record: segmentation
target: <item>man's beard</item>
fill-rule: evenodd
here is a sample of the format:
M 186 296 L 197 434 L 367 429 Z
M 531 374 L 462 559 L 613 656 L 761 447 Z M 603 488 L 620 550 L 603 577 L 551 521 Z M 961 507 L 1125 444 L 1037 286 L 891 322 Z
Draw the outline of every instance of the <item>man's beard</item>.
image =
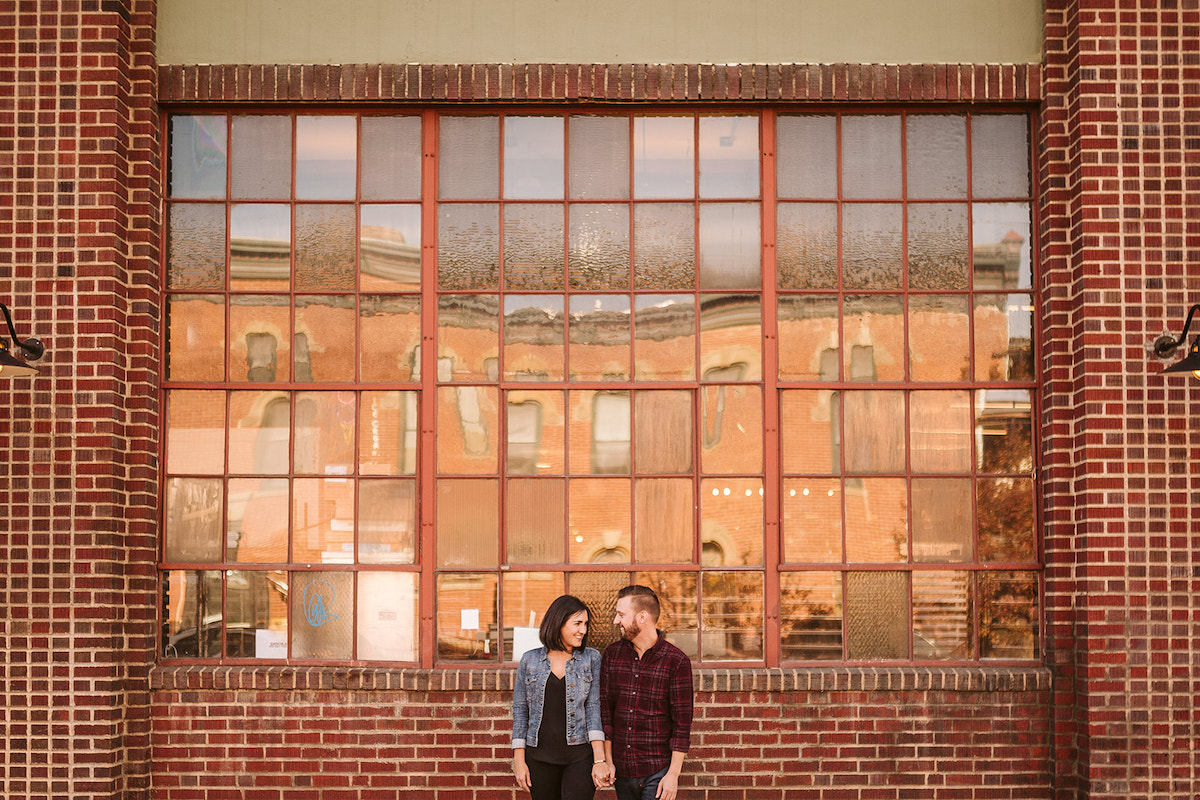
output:
M 620 628 L 622 638 L 626 640 L 631 641 L 636 638 L 641 631 L 641 627 L 634 621 L 632 621 L 625 626 L 619 626 Z

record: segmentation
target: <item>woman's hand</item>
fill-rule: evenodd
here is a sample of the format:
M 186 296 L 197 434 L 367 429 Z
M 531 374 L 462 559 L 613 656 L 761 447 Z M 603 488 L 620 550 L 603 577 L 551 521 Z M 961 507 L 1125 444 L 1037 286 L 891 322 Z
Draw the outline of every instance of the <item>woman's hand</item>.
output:
M 514 756 L 513 763 L 513 769 L 515 777 L 519 787 L 524 790 L 529 791 L 531 787 L 531 780 L 530 773 L 525 761 L 523 750 L 518 750 Z
M 592 778 L 594 783 L 597 788 L 601 788 L 612 785 L 614 781 L 614 769 L 606 762 L 593 763 Z

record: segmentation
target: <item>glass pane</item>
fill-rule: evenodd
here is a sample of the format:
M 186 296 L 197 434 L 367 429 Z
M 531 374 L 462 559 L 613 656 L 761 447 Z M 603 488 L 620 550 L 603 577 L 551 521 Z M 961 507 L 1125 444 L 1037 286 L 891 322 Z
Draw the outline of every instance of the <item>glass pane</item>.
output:
M 506 380 L 523 381 L 562 381 L 564 374 L 565 341 L 563 297 L 548 295 L 505 295 L 504 300 L 504 375 Z
M 230 171 L 231 197 L 239 199 L 285 199 L 291 196 L 292 129 L 291 120 L 288 116 L 253 115 L 249 116 L 234 116 L 232 122 Z
M 351 658 L 354 633 L 354 605 L 353 574 L 346 572 L 291 572 L 291 641 L 292 657 L 297 658 L 346 660 Z
M 294 472 L 303 474 L 352 475 L 354 468 L 354 438 L 357 395 L 350 391 L 333 392 L 298 392 L 295 396 L 295 434 L 293 464 Z
M 784 660 L 811 661 L 842 660 L 842 595 L 841 574 L 836 572 L 790 572 L 781 574 L 781 655 Z
M 504 197 L 508 199 L 561 199 L 564 195 L 564 119 L 560 116 L 507 116 L 504 120 Z
M 910 378 L 914 381 L 965 381 L 970 379 L 968 298 L 964 296 L 940 295 L 912 295 L 909 299 L 909 360 Z
M 357 155 L 357 121 L 355 116 L 298 116 L 296 120 L 296 200 L 350 200 L 355 199 Z
M 357 237 L 355 231 L 356 220 L 353 205 L 296 205 L 295 216 L 296 221 L 295 288 L 302 291 L 350 291 L 355 288 Z
M 377 661 L 418 661 L 418 574 L 410 572 L 363 572 L 358 573 L 357 602 L 358 616 L 356 630 L 358 659 Z
M 716 203 L 700 205 L 699 250 L 699 272 L 701 289 L 756 289 L 761 287 L 761 222 L 759 204 L 743 203 Z
M 167 332 L 167 379 L 174 381 L 223 381 L 225 373 L 225 298 L 220 295 L 169 295 L 166 302 Z
M 913 478 L 911 485 L 913 561 L 924 563 L 943 563 L 973 561 L 972 534 L 973 530 L 971 481 L 967 478 Z
M 780 115 L 777 120 L 777 192 L 779 197 L 802 198 L 834 198 L 838 197 L 837 184 L 838 165 L 837 148 L 837 119 L 833 116 L 811 115 Z
M 496 474 L 498 467 L 499 405 L 498 390 L 494 387 L 460 386 L 438 388 L 437 445 L 437 458 L 438 472 L 444 474 Z
M 438 380 L 443 382 L 484 380 L 493 381 L 498 380 L 499 330 L 499 298 L 493 295 L 443 295 L 438 298 Z
M 631 485 L 628 479 L 609 479 L 586 478 L 571 480 L 569 484 L 569 554 L 571 563 L 615 563 L 628 564 L 631 560 L 631 532 L 632 516 Z
M 1040 657 L 1038 634 L 1039 620 L 1038 579 L 1035 572 L 980 572 L 979 577 L 980 632 L 980 657 L 986 659 L 1036 659 Z
M 1022 114 L 974 115 L 971 120 L 972 152 L 972 190 L 975 197 L 1027 197 L 1030 193 L 1030 165 L 1029 118 Z
M 163 605 L 164 626 L 163 657 L 168 659 L 193 657 L 214 658 L 221 656 L 222 618 L 222 572 L 218 570 L 193 571 L 173 570 L 166 573 L 163 585 L 164 598 Z
M 631 463 L 631 428 L 630 397 L 628 392 L 571 391 L 570 396 L 570 424 L 569 437 L 570 471 L 575 474 L 629 474 Z
M 359 349 L 356 337 L 354 298 L 350 296 L 300 296 L 295 298 L 295 332 L 293 336 L 294 380 L 298 382 L 353 382 L 355 375 L 355 357 Z
M 847 480 L 845 484 L 845 535 L 846 561 L 853 563 L 902 563 L 908 561 L 909 547 L 906 482 L 901 478 L 862 478 Z
M 421 193 L 421 117 L 413 116 L 364 116 L 361 120 L 361 195 L 364 200 L 419 200 Z
M 972 206 L 972 242 L 973 285 L 975 289 L 988 291 L 1018 289 L 1028 289 L 1032 286 L 1031 265 L 1031 208 L 1029 203 L 977 203 Z
M 437 659 L 450 661 L 495 660 L 500 656 L 496 630 L 498 594 L 498 579 L 493 574 L 441 574 L 437 580 Z
M 172 390 L 167 392 L 166 468 L 169 474 L 220 474 L 224 472 L 225 404 L 225 393 L 217 391 Z
M 630 154 L 629 150 L 630 120 L 625 116 L 580 115 L 570 117 L 569 134 L 569 169 L 570 195 L 572 199 L 627 199 L 629 195 L 629 174 Z
M 908 280 L 910 289 L 954 290 L 967 288 L 968 243 L 967 204 L 923 204 L 908 206 Z
M 545 290 L 561 290 L 564 285 L 564 230 L 563 209 L 560 205 L 534 204 L 509 204 L 504 206 L 504 285 L 510 289 Z
M 918 660 L 966 660 L 974 657 L 973 638 L 971 628 L 973 605 L 971 574 L 967 572 L 947 571 L 914 572 L 912 576 L 913 632 L 913 659 Z
M 565 500 L 565 480 L 560 478 L 511 478 L 506 483 L 506 564 L 563 564 L 565 560 L 564 536 Z
M 777 207 L 777 280 L 780 289 L 834 289 L 838 287 L 839 272 L 838 251 L 838 207 L 833 204 L 814 204 L 780 203 Z
M 760 478 L 711 478 L 701 481 L 700 511 L 701 515 L 701 564 L 706 567 L 727 566 L 763 565 L 763 486 Z
M 411 475 L 416 473 L 418 418 L 417 392 L 366 391 L 361 393 L 361 413 L 359 419 L 358 448 L 358 470 L 360 475 Z
M 701 657 L 710 661 L 759 660 L 763 659 L 764 593 L 763 574 L 756 572 L 704 572 L 702 576 L 703 597 L 701 608 L 703 627 L 701 638 Z
M 909 115 L 906 120 L 907 193 L 909 198 L 965 198 L 967 190 L 967 162 L 965 117 L 957 115 Z
M 359 233 L 359 286 L 364 291 L 391 291 L 421 288 L 421 209 L 418 204 L 404 205 L 363 205 L 360 211 L 361 227 Z
M 918 473 L 944 473 L 969 472 L 971 465 L 972 423 L 973 415 L 970 392 L 966 391 L 913 391 L 910 396 L 910 442 L 911 456 L 910 471 Z
M 701 116 L 699 128 L 700 155 L 699 162 L 700 196 L 709 198 L 759 197 L 759 173 L 760 167 L 758 121 L 757 116 Z
M 901 140 L 900 117 L 896 115 L 847 115 L 842 118 L 842 191 L 845 198 L 897 198 L 901 196 Z
M 625 290 L 629 288 L 630 249 L 629 209 L 626 205 L 593 204 L 572 204 L 570 210 L 568 269 L 570 289 L 596 289 Z
M 507 472 L 511 475 L 560 474 L 565 473 L 565 457 L 564 428 L 566 419 L 563 393 L 559 391 L 539 391 L 511 390 L 506 393 Z
M 638 199 L 691 198 L 695 195 L 695 171 L 694 118 L 690 116 L 675 117 L 659 116 L 634 117 L 633 146 L 635 195 Z
M 226 573 L 225 656 L 235 658 L 286 659 L 288 654 L 288 616 L 287 599 L 288 593 L 287 572 L 255 570 L 253 571 L 231 570 Z
M 1033 354 L 1032 327 L 1033 308 L 1030 296 L 1023 294 L 1007 295 L 976 295 L 974 308 L 976 380 L 1032 381 L 1036 378 Z
M 376 480 L 360 480 L 358 487 L 358 562 L 366 564 L 414 564 L 415 560 L 417 530 L 416 509 L 416 482 L 411 480 Z
M 763 446 L 762 391 L 760 386 L 734 385 L 704 385 L 701 390 L 701 412 L 703 425 L 701 435 L 701 470 L 706 474 L 760 473 L 763 468 Z
M 420 342 L 420 297 L 413 295 L 363 295 L 359 297 L 360 333 L 359 345 L 360 375 L 363 382 L 388 382 L 413 381 L 419 378 L 420 366 L 418 362 Z
M 843 285 L 849 289 L 897 289 L 901 287 L 903 268 L 903 207 L 898 204 L 869 203 L 842 206 L 843 224 Z
M 698 594 L 697 575 L 692 572 L 636 572 L 633 577 L 633 582 L 652 588 L 660 598 L 661 614 L 657 626 L 671 643 L 680 648 L 694 662 L 699 658 L 698 637 L 698 613 L 697 602 Z
M 1020 389 L 980 390 L 976 396 L 976 466 L 981 472 L 994 473 L 1031 473 L 1033 468 L 1032 451 L 1032 424 L 1030 391 Z
M 909 626 L 907 610 L 909 601 L 908 575 L 898 572 L 850 572 L 846 574 L 845 599 L 847 657 L 852 660 L 867 659 L 904 659 L 909 657 Z
M 692 446 L 693 426 L 692 392 L 684 390 L 640 391 L 634 397 L 635 467 L 638 474 L 690 474 L 693 470 Z
M 225 194 L 228 147 L 227 120 L 223 115 L 176 115 L 171 117 L 170 182 L 169 190 L 171 198 L 208 199 L 223 199 Z
M 288 561 L 288 551 L 290 508 L 287 479 L 232 478 L 228 480 L 226 523 L 226 561 L 242 563 L 282 563 Z
M 524 652 L 541 646 L 539 632 L 546 611 L 556 598 L 564 594 L 565 574 L 558 572 L 513 572 L 503 574 L 503 661 L 519 661 Z M 589 629 L 601 621 L 589 619 Z M 584 641 L 591 647 L 590 637 Z
M 843 321 L 844 335 L 843 362 L 847 379 L 853 381 L 899 381 L 904 379 L 904 301 L 902 297 L 890 295 L 869 295 L 865 296 L 845 296 L 844 301 Z
M 290 402 L 288 396 L 278 392 L 236 391 L 230 393 L 228 436 L 228 469 L 231 474 L 287 474 L 290 461 Z
M 612 623 L 615 613 L 617 594 L 620 589 L 630 584 L 633 578 L 629 572 L 621 571 L 617 572 L 607 571 L 605 572 L 574 572 L 567 575 L 569 592 L 582 600 L 589 608 L 591 619 L 588 634 L 588 646 L 595 648 L 602 652 L 611 644 L 619 638 L 619 633 Z
M 225 206 L 220 204 L 172 204 L 169 209 L 167 286 L 172 289 L 222 291 L 225 287 Z
M 640 479 L 635 482 L 635 562 L 642 564 L 665 563 L 693 563 L 694 531 L 693 512 L 694 504 L 692 479 L 688 478 L 670 479 Z
M 293 502 L 292 515 L 292 561 L 306 564 L 353 564 L 355 551 L 354 537 L 356 500 L 354 482 L 347 479 L 297 478 L 292 483 Z
M 840 394 L 829 390 L 786 390 L 780 396 L 781 431 L 780 435 L 784 471 L 788 473 L 837 474 L 841 472 L 840 455 Z
M 497 480 L 442 479 L 437 481 L 437 565 L 443 567 L 498 568 L 499 497 Z
M 695 283 L 695 210 L 692 204 L 659 204 L 637 204 L 634 211 L 634 283 L 636 289 L 692 289 Z
M 439 197 L 443 199 L 497 199 L 499 188 L 499 118 L 495 116 L 461 116 L 441 115 L 439 119 Z
M 438 281 L 440 289 L 498 289 L 499 261 L 499 207 L 494 204 L 441 204 L 438 208 Z
M 695 350 L 696 344 L 695 298 L 690 295 L 643 295 L 635 297 L 634 326 L 635 348 L 635 379 L 639 381 L 670 380 L 694 380 L 696 376 Z
M 749 381 L 761 379 L 762 354 L 761 302 L 758 295 L 709 295 L 701 295 L 700 334 L 700 355 L 703 380 L 709 381 L 732 380 Z
M 171 478 L 166 481 L 163 556 L 163 561 L 172 563 L 217 562 L 222 561 L 223 545 L 222 511 L 223 504 L 222 481 L 218 478 L 205 479 L 195 478 Z
M 572 295 L 570 301 L 568 359 L 569 378 L 573 381 L 628 381 L 631 373 L 631 314 L 629 297 L 624 295 Z
M 230 208 L 230 245 L 229 266 L 230 288 L 237 291 L 288 291 L 291 265 L 291 212 L 286 204 L 236 204 Z
M 839 377 L 840 349 L 839 342 L 839 307 L 837 295 L 780 295 L 778 299 L 777 328 L 778 347 L 777 352 L 779 376 L 780 380 L 825 381 L 836 381 Z
M 790 563 L 837 563 L 842 561 L 842 492 L 840 479 L 832 478 L 785 478 L 783 484 L 783 507 L 782 534 L 784 561 Z
M 842 393 L 845 423 L 844 453 L 846 470 L 850 473 L 903 473 L 905 469 L 905 421 L 904 394 L 899 391 L 857 391 Z
M 979 479 L 976 489 L 978 524 L 978 560 L 986 562 L 1034 562 L 1037 558 L 1034 486 L 1033 480 L 1028 478 Z

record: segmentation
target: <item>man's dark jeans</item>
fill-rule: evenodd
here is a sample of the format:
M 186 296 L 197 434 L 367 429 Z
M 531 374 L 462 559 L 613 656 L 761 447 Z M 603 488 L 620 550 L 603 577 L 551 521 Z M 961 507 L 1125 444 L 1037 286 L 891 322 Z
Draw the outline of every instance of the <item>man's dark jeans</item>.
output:
M 614 784 L 614 789 L 618 800 L 654 800 L 660 780 L 667 774 L 668 768 L 664 768 L 650 776 L 639 778 L 627 778 L 617 777 Z

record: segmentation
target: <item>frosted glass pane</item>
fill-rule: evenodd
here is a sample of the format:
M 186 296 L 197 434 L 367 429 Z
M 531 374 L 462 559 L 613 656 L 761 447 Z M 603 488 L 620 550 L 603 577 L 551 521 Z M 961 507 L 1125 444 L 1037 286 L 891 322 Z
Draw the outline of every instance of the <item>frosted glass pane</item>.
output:
M 845 198 L 899 198 L 901 194 L 901 140 L 900 117 L 895 115 L 847 115 L 842 118 L 842 192 Z
M 635 198 L 640 199 L 691 198 L 695 196 L 695 121 L 693 117 L 646 116 L 634 118 L 633 145 Z
M 1015 659 L 1034 660 L 1039 658 L 1039 624 L 1038 575 L 1032 572 L 980 572 L 979 577 L 980 635 L 980 657 L 986 659 Z
M 845 601 L 847 658 L 852 659 L 904 659 L 909 658 L 908 575 L 898 572 L 848 572 L 846 576 Z
M 510 478 L 505 484 L 507 496 L 506 511 L 506 564 L 561 564 L 565 562 L 564 532 L 565 502 L 565 480 L 561 478 Z
M 569 395 L 570 400 L 569 417 L 569 441 L 570 471 L 574 474 L 629 474 L 631 465 L 631 405 L 629 392 L 572 391 Z
M 969 350 L 969 300 L 966 296 L 948 295 L 909 295 L 909 344 L 910 376 L 913 381 L 965 381 L 970 379 Z
M 763 565 L 763 482 L 757 478 L 710 478 L 701 481 L 700 505 L 701 523 L 701 562 L 704 567 Z
M 363 572 L 358 573 L 358 598 L 356 634 L 357 659 L 377 661 L 416 661 L 418 657 L 418 574 L 410 572 Z
M 780 433 L 784 472 L 796 474 L 838 474 L 840 470 L 840 393 L 827 390 L 785 390 L 780 395 L 780 410 L 781 420 Z
M 354 455 L 353 433 L 356 415 L 356 395 L 352 392 L 340 391 L 336 392 L 297 392 L 294 397 L 294 440 L 293 471 L 300 474 L 345 475 L 353 473 Z
M 365 200 L 418 200 L 421 195 L 421 117 L 414 116 L 364 116 L 361 120 L 361 197 Z
M 169 209 L 167 286 L 172 289 L 222 291 L 225 287 L 225 237 L 226 231 L 225 208 L 223 204 L 172 204 Z
M 1031 263 L 1031 212 L 1029 203 L 977 203 L 972 206 L 973 272 L 973 285 L 976 290 L 1028 289 L 1032 286 Z
M 845 484 L 845 538 L 846 560 L 851 563 L 903 563 L 908 560 L 909 546 L 906 482 L 903 478 L 864 478 L 847 480 Z
M 353 296 L 296 296 L 295 301 L 295 331 L 293 339 L 294 379 L 298 382 L 352 382 L 355 377 L 355 356 L 359 349 L 356 339 L 356 320 Z
M 223 553 L 223 528 L 222 524 L 223 490 L 221 478 L 169 478 L 166 483 L 165 497 L 164 542 L 163 558 L 165 562 L 183 563 L 196 562 L 221 562 Z
M 974 639 L 971 628 L 974 602 L 971 573 L 956 571 L 919 571 L 912 574 L 913 614 L 913 660 L 966 660 L 974 657 Z
M 761 222 L 759 204 L 740 203 L 702 204 L 699 219 L 699 275 L 701 289 L 756 289 L 761 287 Z
M 276 392 L 236 391 L 230 393 L 228 439 L 228 469 L 231 474 L 283 474 L 289 471 L 290 451 L 291 412 L 289 398 Z
M 630 301 L 627 295 L 573 295 L 570 299 L 568 361 L 569 376 L 572 381 L 628 380 L 631 373 L 631 332 Z
M 906 120 L 907 192 L 909 198 L 966 198 L 967 188 L 966 122 L 964 116 L 948 115 L 909 115 Z
M 288 479 L 233 478 L 228 481 L 226 520 L 225 559 L 230 562 L 249 563 L 282 563 L 288 561 L 290 505 Z
M 167 344 L 167 376 L 170 381 L 223 381 L 225 374 L 225 297 L 221 295 L 168 295 L 166 303 Z
M 1027 197 L 1030 193 L 1030 165 L 1029 120 L 1026 115 L 1007 114 L 972 116 L 971 121 L 972 151 L 972 191 L 975 198 Z
M 843 303 L 843 365 L 847 379 L 853 381 L 899 381 L 904 379 L 905 357 L 904 332 L 904 301 L 902 297 L 889 295 L 873 295 L 859 296 L 845 296 Z
M 230 289 L 245 291 L 285 291 L 289 288 L 291 251 L 291 215 L 289 206 L 281 204 L 237 204 L 230 209 Z
M 629 210 L 627 205 L 572 204 L 570 208 L 568 267 L 570 289 L 596 289 L 625 290 L 629 288 L 630 252 Z
M 359 481 L 359 503 L 357 524 L 358 536 L 358 562 L 374 564 L 414 564 L 417 532 L 416 503 L 416 482 L 412 480 L 375 480 Z
M 732 385 L 703 385 L 701 392 L 702 431 L 701 440 L 701 470 L 707 474 L 760 473 L 763 468 L 763 447 L 762 392 L 760 386 Z
M 643 391 L 636 392 L 634 399 L 634 465 L 638 474 L 686 474 L 693 472 L 692 444 L 693 428 L 692 393 L 682 390 Z
M 702 576 L 701 631 L 701 654 L 704 659 L 715 661 L 761 660 L 763 656 L 763 628 L 764 624 L 763 575 L 757 572 L 704 572 Z
M 973 545 L 972 486 L 969 478 L 913 478 L 911 489 L 912 519 L 912 550 L 914 562 L 931 563 L 967 562 L 973 560 Z
M 229 348 L 229 381 L 276 382 L 290 380 L 291 352 L 291 315 L 289 299 L 284 295 L 240 295 L 230 297 L 229 322 L 230 329 Z
M 355 483 L 347 480 L 329 480 L 322 478 L 295 478 L 292 483 L 292 561 L 308 564 L 354 564 L 354 541 L 356 500 Z
M 701 116 L 699 125 L 700 147 L 699 167 L 700 173 L 700 196 L 707 198 L 755 198 L 759 196 L 760 149 L 758 131 L 758 118 L 753 116 Z
M 295 289 L 302 291 L 351 291 L 355 288 L 356 270 L 356 224 L 354 208 L 349 205 L 297 205 L 295 211 L 296 228 Z
M 657 478 L 635 480 L 635 562 L 641 564 L 664 563 L 693 563 L 693 481 L 689 478 L 672 479 Z
M 903 268 L 903 206 L 896 204 L 872 204 L 847 205 L 843 206 L 843 284 L 847 289 L 897 289 L 901 287 Z
M 437 549 L 437 564 L 443 567 L 498 568 L 499 497 L 497 480 L 441 479 L 437 481 Z
M 420 298 L 412 295 L 361 295 L 359 301 L 359 314 L 360 334 L 359 345 L 360 375 L 363 382 L 387 382 L 417 380 L 420 368 L 418 360 L 420 340 Z
M 698 582 L 696 572 L 635 572 L 631 582 L 653 587 L 660 599 L 661 613 L 657 626 L 671 643 L 678 647 L 694 662 L 699 658 L 698 635 Z
M 445 474 L 495 474 L 498 469 L 498 447 L 499 425 L 498 390 L 494 387 L 459 386 L 438 388 L 438 416 L 437 459 L 439 472 Z
M 837 295 L 779 295 L 777 301 L 778 370 L 780 380 L 818 380 L 833 381 L 839 378 L 838 366 L 840 359 L 839 332 L 839 307 Z
M 176 115 L 171 117 L 170 183 L 169 191 L 172 198 L 205 199 L 221 199 L 225 198 L 226 172 L 228 152 L 227 118 L 222 115 L 202 116 Z
M 498 580 L 494 574 L 444 574 L 438 576 L 436 605 L 437 611 L 437 659 L 453 661 L 496 661 L 500 654 L 500 644 L 497 635 Z
M 636 289 L 694 289 L 696 252 L 695 233 L 695 208 L 690 204 L 642 204 L 634 207 L 634 272 Z
M 504 661 L 519 661 L 528 646 L 540 647 L 538 630 L 543 622 L 545 613 L 554 600 L 564 594 L 566 574 L 559 572 L 506 572 L 503 576 L 503 613 Z M 589 628 L 585 633 L 584 646 L 592 647 L 592 628 L 602 624 L 588 615 Z M 516 628 L 526 629 L 522 632 L 530 634 L 528 638 L 516 636 Z
M 219 391 L 171 390 L 167 394 L 166 464 L 168 474 L 223 474 L 224 468 L 225 394 Z
M 365 391 L 361 393 L 358 440 L 359 454 L 358 469 L 360 475 L 415 475 L 418 420 L 417 392 Z
M 842 660 L 842 576 L 836 572 L 788 572 L 780 575 L 781 593 L 781 655 L 784 660 L 807 661 Z
M 780 203 L 777 208 L 777 280 L 780 289 L 836 289 L 838 285 L 838 207 L 833 204 L 812 204 Z
M 504 120 L 504 198 L 509 199 L 561 199 L 564 195 L 564 119 L 560 116 L 507 116 Z
M 354 574 L 346 572 L 291 572 L 290 576 L 291 622 L 291 657 L 301 659 L 330 659 L 345 660 L 351 658 L 354 633 Z
M 1006 295 L 976 295 L 974 308 L 975 370 L 977 380 L 1033 381 L 1036 376 L 1033 355 L 1032 324 L 1033 307 L 1030 296 L 1023 294 Z
M 923 204 L 908 206 L 908 280 L 910 289 L 954 290 L 967 288 L 968 258 L 968 239 L 967 208 L 966 204 Z
M 357 155 L 357 119 L 352 116 L 298 116 L 296 122 L 296 200 L 350 200 L 355 199 Z
M 1033 468 L 1032 451 L 1032 423 L 1030 390 L 1024 389 L 993 389 L 977 391 L 975 403 L 975 435 L 977 443 L 976 466 L 981 473 L 1031 473 Z
M 443 199 L 499 199 L 499 118 L 495 116 L 458 116 L 444 115 L 439 117 L 439 197 Z
M 438 279 L 440 289 L 498 289 L 500 219 L 498 206 L 493 204 L 468 205 L 460 204 L 443 204 L 438 207 Z
M 457 381 L 494 380 L 498 379 L 499 331 L 499 298 L 493 295 L 444 295 L 438 298 L 438 381 Z
M 290 118 L 286 116 L 234 116 L 232 122 L 230 167 L 231 197 L 238 199 L 289 199 L 291 195 L 292 127 Z
M 603 652 L 605 648 L 619 638 L 619 632 L 611 623 L 615 613 L 615 606 L 619 590 L 633 581 L 633 576 L 627 571 L 575 572 L 567 574 L 569 592 L 578 597 L 589 607 L 591 618 L 596 621 L 590 625 L 588 633 L 588 646 Z
M 506 380 L 525 381 L 561 381 L 564 375 L 565 342 L 563 297 L 551 295 L 505 295 L 504 300 L 504 371 Z
M 706 381 L 752 381 L 761 379 L 762 312 L 759 295 L 710 295 L 701 295 L 700 332 L 700 353 L 702 376 Z
M 690 295 L 641 295 L 635 297 L 634 327 L 635 345 L 635 379 L 640 381 L 657 380 L 693 380 L 696 374 L 695 351 L 696 340 L 695 299 Z
M 361 224 L 359 235 L 359 273 L 360 289 L 368 291 L 390 291 L 421 288 L 421 209 L 418 204 L 405 205 L 363 205 L 360 212 Z
M 842 561 L 842 492 L 840 479 L 832 478 L 785 478 L 783 485 L 783 517 L 782 524 L 784 560 L 789 563 L 837 563 Z
M 505 288 L 529 290 L 561 290 L 564 285 L 564 227 L 563 210 L 560 205 L 532 204 L 509 204 L 504 207 L 504 229 L 503 244 Z
M 1031 478 L 979 479 L 976 489 L 978 540 L 978 560 L 986 562 L 1033 562 L 1037 560 L 1034 484 Z
M 629 198 L 630 164 L 630 120 L 625 116 L 580 115 L 569 117 L 569 169 L 570 195 L 572 199 L 625 199 Z
M 837 119 L 833 116 L 809 115 L 780 115 L 777 120 L 777 192 L 779 197 L 832 199 L 837 197 Z
M 219 657 L 221 653 L 221 641 L 222 631 L 220 625 L 207 624 L 206 620 L 221 619 L 222 589 L 222 570 L 173 570 L 166 573 L 163 583 L 163 625 L 166 630 L 162 642 L 162 656 L 168 659 L 191 657 Z
M 632 518 L 631 483 L 627 478 L 577 479 L 569 481 L 569 553 L 571 563 L 630 563 Z
M 899 391 L 856 391 L 842 393 L 845 423 L 844 444 L 845 467 L 848 473 L 903 473 L 905 469 L 905 422 L 904 393 Z
M 506 469 L 509 475 L 561 475 L 566 471 L 564 394 L 560 391 L 509 390 L 506 394 Z

